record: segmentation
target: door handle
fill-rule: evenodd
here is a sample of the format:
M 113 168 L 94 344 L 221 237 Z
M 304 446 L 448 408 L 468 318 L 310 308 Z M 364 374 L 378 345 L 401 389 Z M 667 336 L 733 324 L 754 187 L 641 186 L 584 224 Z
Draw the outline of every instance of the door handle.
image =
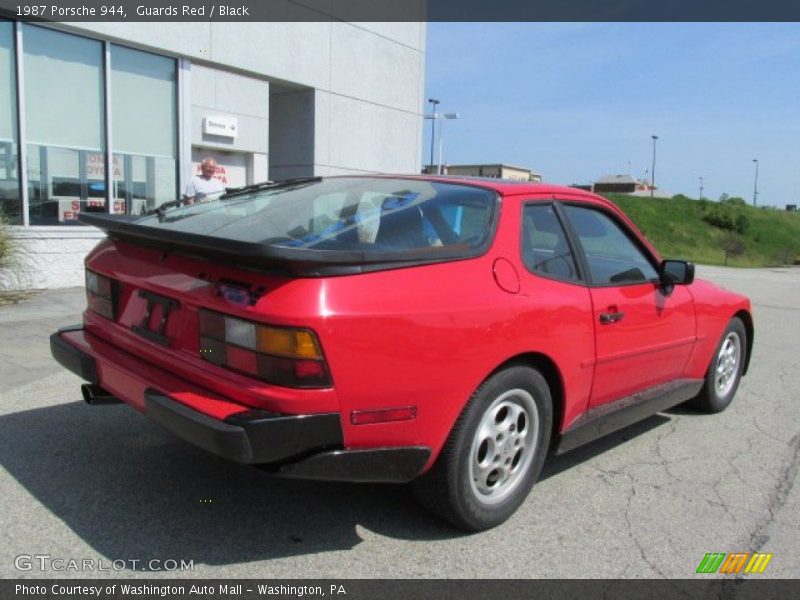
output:
M 615 323 L 623 319 L 625 313 L 621 312 L 605 312 L 600 314 L 599 319 L 601 324 L 610 324 Z

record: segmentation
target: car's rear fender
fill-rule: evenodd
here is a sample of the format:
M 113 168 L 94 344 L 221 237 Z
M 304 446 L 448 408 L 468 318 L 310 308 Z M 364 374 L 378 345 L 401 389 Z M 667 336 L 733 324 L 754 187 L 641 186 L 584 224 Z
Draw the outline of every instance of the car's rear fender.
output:
M 495 283 L 492 276 L 492 258 L 485 259 L 327 280 L 325 294 L 329 316 L 318 331 L 329 362 L 340 401 L 346 447 L 366 447 L 383 444 L 427 446 L 432 449 L 431 465 L 468 401 L 479 385 L 498 370 L 519 362 L 539 369 L 552 386 L 557 433 L 585 409 L 591 385 L 593 346 L 590 311 L 585 316 L 574 307 L 563 307 L 554 282 L 539 281 L 535 297 L 505 293 Z M 364 425 L 353 424 L 355 410 L 416 409 L 415 419 Z M 459 288 L 443 285 L 447 277 L 464 283 Z M 452 289 L 460 289 L 458 299 L 452 297 Z M 421 295 L 422 280 L 427 286 Z
M 514 366 L 526 366 L 538 370 L 546 380 L 550 390 L 553 412 L 553 419 L 551 435 L 551 447 L 557 441 L 558 437 L 565 427 L 564 418 L 565 412 L 565 383 L 560 369 L 553 359 L 546 354 L 539 352 L 527 352 L 510 358 L 494 369 L 487 378 L 498 372 Z

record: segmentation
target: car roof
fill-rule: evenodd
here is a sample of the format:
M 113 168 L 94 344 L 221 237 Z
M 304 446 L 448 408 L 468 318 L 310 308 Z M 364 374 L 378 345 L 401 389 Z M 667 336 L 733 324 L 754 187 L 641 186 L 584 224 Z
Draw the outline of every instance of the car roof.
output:
M 529 194 L 546 195 L 550 194 L 557 195 L 568 195 L 574 198 L 584 198 L 605 203 L 611 204 L 607 199 L 592 193 L 576 188 L 560 185 L 513 180 L 488 177 L 470 176 L 432 175 L 386 174 L 375 174 L 373 175 L 347 175 L 343 177 L 354 177 L 400 179 L 424 181 L 434 181 L 438 182 L 465 185 L 471 185 L 492 190 L 504 196 L 511 196 Z
M 359 175 L 355 177 L 364 177 L 429 181 L 465 185 L 471 185 L 492 190 L 506 198 L 511 197 L 518 198 L 533 194 L 541 196 L 567 197 L 570 201 L 582 200 L 607 207 L 620 217 L 626 224 L 630 228 L 637 233 L 639 238 L 660 261 L 662 256 L 631 219 L 609 199 L 591 192 L 567 186 L 484 177 L 468 176 L 405 175 L 375 174 L 377 175 Z

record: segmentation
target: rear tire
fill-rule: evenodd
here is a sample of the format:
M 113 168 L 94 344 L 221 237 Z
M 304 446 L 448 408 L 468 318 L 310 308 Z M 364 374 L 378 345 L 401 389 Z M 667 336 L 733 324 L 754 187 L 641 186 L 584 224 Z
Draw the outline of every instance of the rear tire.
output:
M 747 348 L 747 334 L 743 322 L 738 317 L 734 317 L 727 326 L 716 349 L 706 375 L 703 387 L 698 395 L 688 403 L 693 407 L 706 413 L 718 413 L 726 409 L 732 401 L 738 388 L 743 372 Z
M 524 501 L 542 468 L 549 446 L 552 423 L 552 401 L 549 387 L 543 376 L 536 370 L 528 367 L 514 366 L 499 372 L 487 379 L 475 392 L 455 424 L 433 468 L 413 483 L 414 493 L 423 505 L 459 528 L 470 531 L 480 531 L 494 527 L 508 519 Z

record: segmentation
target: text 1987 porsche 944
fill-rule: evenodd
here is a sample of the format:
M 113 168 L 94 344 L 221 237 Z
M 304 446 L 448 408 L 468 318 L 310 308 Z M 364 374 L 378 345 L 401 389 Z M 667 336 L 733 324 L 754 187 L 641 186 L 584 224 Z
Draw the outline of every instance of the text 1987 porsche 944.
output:
M 218 455 L 289 477 L 374 482 L 410 482 L 422 503 L 461 528 L 478 531 L 502 523 L 523 503 L 549 452 L 563 452 L 687 400 L 704 411 L 720 412 L 732 401 L 753 349 L 753 323 L 748 299 L 694 278 L 694 266 L 686 261 L 663 260 L 625 215 L 603 198 L 571 188 L 476 179 L 382 176 L 299 179 L 232 190 L 215 201 L 185 207 L 173 202 L 146 216 L 81 215 L 81 221 L 102 228 L 108 235 L 86 258 L 87 307 L 82 324 L 53 333 L 50 349 L 60 363 L 86 380 L 83 395 L 90 404 L 123 401 L 185 440 Z

